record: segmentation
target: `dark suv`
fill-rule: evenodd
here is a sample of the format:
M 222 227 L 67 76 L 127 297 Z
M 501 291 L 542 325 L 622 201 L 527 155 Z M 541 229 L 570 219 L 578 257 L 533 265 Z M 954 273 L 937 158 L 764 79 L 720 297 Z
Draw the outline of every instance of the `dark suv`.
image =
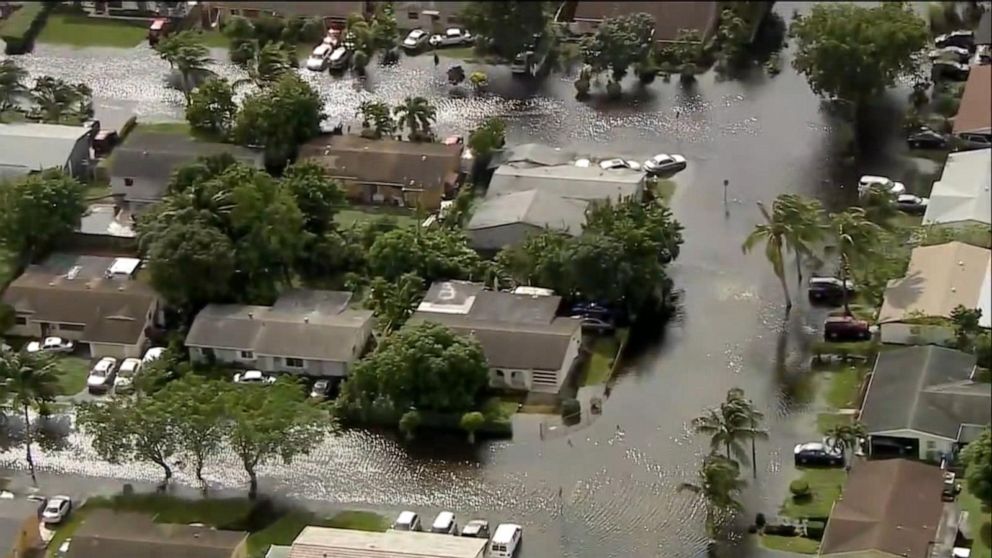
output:
M 849 296 L 856 291 L 853 281 L 847 280 L 846 282 L 834 277 L 813 277 L 809 279 L 808 290 L 808 297 L 810 301 L 815 303 L 838 304 L 843 300 L 845 286 Z

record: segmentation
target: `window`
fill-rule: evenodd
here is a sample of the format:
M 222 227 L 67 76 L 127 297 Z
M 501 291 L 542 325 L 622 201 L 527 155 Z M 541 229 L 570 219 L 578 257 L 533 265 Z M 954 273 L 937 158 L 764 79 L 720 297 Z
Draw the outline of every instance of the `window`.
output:
M 928 440 L 926 443 L 926 447 L 929 451 L 936 448 L 936 442 L 932 440 Z
M 419 13 L 415 11 L 409 11 L 408 14 L 408 19 L 413 20 L 418 20 L 419 18 Z
M 134 179 L 132 178 L 125 178 L 124 180 L 124 184 L 126 187 L 130 187 L 133 186 L 134 182 Z
M 58 327 L 61 331 L 69 331 L 80 332 L 84 330 L 85 326 L 77 324 L 59 324 Z
M 287 367 L 302 368 L 304 365 L 304 360 L 297 358 L 292 358 L 288 357 L 285 359 Z
M 252 351 L 242 351 L 241 350 L 240 355 L 242 359 L 247 359 L 249 360 L 254 359 L 254 355 Z

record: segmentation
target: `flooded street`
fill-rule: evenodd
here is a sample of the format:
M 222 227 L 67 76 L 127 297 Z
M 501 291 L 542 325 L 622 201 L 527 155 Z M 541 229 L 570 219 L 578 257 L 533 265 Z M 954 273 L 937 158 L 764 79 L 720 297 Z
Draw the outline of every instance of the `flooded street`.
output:
M 792 474 L 791 445 L 814 436 L 815 411 L 807 407 L 804 346 L 816 338 L 814 328 L 823 315 L 809 311 L 792 274 L 788 277 L 798 306 L 785 323 L 782 291 L 762 253 L 743 255 L 739 246 L 760 216 L 754 204 L 789 191 L 821 198 L 830 208 L 852 198 L 850 190 L 841 189 L 829 155 L 830 131 L 804 78 L 794 73 L 783 54 L 783 73 L 774 78 L 757 75 L 742 81 L 717 81 L 711 71 L 689 88 L 659 80 L 647 87 L 629 81 L 622 102 L 608 103 L 594 85 L 593 98 L 583 103 L 574 100 L 573 76 L 553 75 L 537 87 L 514 82 L 505 68 L 489 68 L 490 92 L 480 98 L 449 99 L 442 77 L 449 60 L 436 69 L 429 55 L 405 60 L 396 68 L 374 69 L 364 86 L 350 77 L 304 74 L 325 95 L 329 115 L 351 121 L 360 102 L 377 97 L 394 105 L 408 95 L 427 95 L 437 106 L 439 131 L 464 134 L 488 115 L 506 119 L 508 143 L 543 142 L 598 155 L 618 155 L 641 160 L 661 152 L 683 153 L 690 166 L 680 175 L 671 208 L 685 227 L 681 258 L 669 269 L 683 294 L 678 318 L 668 325 L 662 339 L 635 355 L 617 380 L 597 422 L 569 436 L 538 440 L 524 416 L 519 439 L 467 447 L 458 438 L 409 448 L 391 436 L 362 431 L 347 431 L 291 465 L 267 464 L 261 481 L 261 492 L 302 499 L 373 507 L 457 510 L 463 522 L 473 512 L 522 523 L 526 531 L 523 558 L 562 556 L 578 558 L 639 557 L 693 558 L 706 554 L 701 501 L 676 489 L 681 482 L 692 481 L 708 441 L 691 435 L 687 424 L 706 407 L 720 403 L 729 387 L 741 387 L 766 415 L 771 439 L 758 445 L 758 477 L 746 492 L 747 521 L 755 511 L 776 512 Z M 34 54 L 17 58 L 33 75 L 44 73 L 90 84 L 95 93 L 98 117 L 111 127 L 133 111 L 144 121 L 181 118 L 181 95 L 160 85 L 169 67 L 144 45 L 131 50 L 79 51 L 39 44 Z M 94 458 L 89 448 L 72 438 L 69 449 L 35 456 L 41 472 L 151 481 L 160 475 L 155 467 L 107 465 Z M 242 488 L 248 484 L 233 456 L 223 456 L 208 466 L 207 477 L 219 487 Z M 0 453 L 0 465 L 23 468 L 22 449 Z M 794 5 L 780 2 L 775 9 L 788 19 Z M 235 78 L 237 69 L 221 64 L 217 73 Z M 724 206 L 722 182 L 729 179 L 729 203 Z M 192 485 L 192 474 L 185 470 L 177 478 Z M 747 556 L 743 547 L 728 555 Z

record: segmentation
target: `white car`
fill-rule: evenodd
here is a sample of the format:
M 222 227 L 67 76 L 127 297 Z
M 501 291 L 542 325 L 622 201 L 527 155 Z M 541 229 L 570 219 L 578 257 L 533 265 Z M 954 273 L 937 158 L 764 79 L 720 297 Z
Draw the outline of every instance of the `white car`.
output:
M 72 501 L 70 497 L 66 496 L 55 496 L 49 500 L 42 514 L 42 521 L 47 524 L 54 523 L 58 523 L 64 520 L 70 513 L 72 506 Z
M 589 159 L 582 158 L 574 161 L 574 166 L 585 168 L 591 167 L 592 163 Z
M 57 352 L 70 353 L 74 350 L 75 346 L 73 341 L 63 339 L 59 337 L 47 337 L 40 342 L 36 341 L 29 342 L 25 350 L 29 353 L 48 352 Z
M 865 195 L 872 186 L 879 186 L 883 188 L 891 194 L 897 196 L 906 193 L 906 186 L 900 182 L 896 182 L 886 177 L 870 175 L 865 175 L 860 178 L 858 189 L 860 195 Z
M 233 379 L 234 383 L 251 384 L 273 384 L 277 379 L 273 376 L 268 376 L 264 374 L 259 370 L 249 370 L 242 373 L 236 373 Z
M 421 531 L 421 522 L 419 516 L 415 512 L 409 511 L 402 511 L 392 525 L 392 530 L 403 531 Z
M 687 161 L 682 155 L 676 154 L 658 154 L 644 162 L 643 169 L 647 172 L 652 175 L 684 170 L 687 165 Z
M 114 383 L 116 375 L 117 359 L 110 357 L 103 357 L 94 365 L 90 372 L 87 382 L 87 386 L 90 392 L 105 391 L 109 389 Z
M 126 391 L 133 388 L 133 381 L 135 376 L 140 372 L 142 365 L 142 360 L 135 358 L 126 358 L 121 364 L 114 381 L 115 390 L 120 391 Z
M 970 58 L 971 54 L 969 50 L 965 48 L 954 46 L 948 46 L 932 50 L 927 54 L 931 60 L 939 60 L 937 59 L 952 60 L 962 62 L 966 61 Z
M 448 28 L 441 34 L 432 35 L 429 40 L 429 44 L 434 47 L 454 46 L 466 44 L 471 44 L 474 40 L 471 34 L 466 30 L 459 28 Z
M 429 34 L 425 31 L 419 28 L 411 31 L 402 42 L 401 44 L 404 49 L 411 50 L 417 50 L 423 46 L 429 39 Z
M 165 347 L 150 347 L 145 353 L 142 359 L 142 364 L 146 365 L 151 362 L 160 358 L 161 358 L 165 351 Z
M 640 170 L 641 164 L 634 161 L 617 158 L 601 161 L 599 164 L 600 168 L 605 170 L 620 169 Z
M 440 534 L 446 534 L 459 535 L 459 530 L 455 516 L 452 512 L 446 511 L 441 511 L 436 517 L 432 524 L 430 532 Z
M 306 61 L 306 69 L 313 71 L 323 71 L 326 67 L 333 47 L 324 43 L 316 47 Z

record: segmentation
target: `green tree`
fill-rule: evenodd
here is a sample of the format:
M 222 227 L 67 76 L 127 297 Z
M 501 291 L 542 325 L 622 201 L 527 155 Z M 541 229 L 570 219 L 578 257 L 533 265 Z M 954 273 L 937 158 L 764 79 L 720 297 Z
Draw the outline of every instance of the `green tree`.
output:
M 820 201 L 813 199 L 807 199 L 795 194 L 783 194 L 778 196 L 773 204 L 773 213 L 779 213 L 778 219 L 787 225 L 783 228 L 783 238 L 786 248 L 793 254 L 796 267 L 798 284 L 802 285 L 803 276 L 802 271 L 802 258 L 813 255 L 813 246 L 822 241 L 826 233 L 823 222 L 824 218 L 824 211 Z
M 415 141 L 428 141 L 433 137 L 432 126 L 436 119 L 436 109 L 425 97 L 407 97 L 404 102 L 394 107 L 394 114 L 400 124 L 400 128 L 407 128 L 410 132 L 410 140 Z
M 306 401 L 300 386 L 294 382 L 281 380 L 272 385 L 262 386 L 240 385 L 226 391 L 222 397 L 229 421 L 225 439 L 240 460 L 249 478 L 249 497 L 254 498 L 258 491 L 257 467 L 267 461 L 278 457 L 287 465 L 300 455 L 306 455 L 321 442 L 334 426 L 332 418 L 322 406 L 312 404 Z
M 352 57 L 352 67 L 359 76 L 365 75 L 366 69 L 370 59 L 369 54 L 362 50 L 357 50 Z
M 866 439 L 868 435 L 865 425 L 860 422 L 856 421 L 852 423 L 836 425 L 827 430 L 824 434 L 830 445 L 844 451 L 846 456 L 850 452 L 856 451 L 859 446 L 862 439 Z
M 93 117 L 92 92 L 89 87 L 84 84 L 70 84 L 62 80 L 48 76 L 42 76 L 37 79 L 31 91 L 31 98 L 36 105 L 44 122 L 57 124 L 62 123 L 68 119 L 80 121 Z
M 420 230 L 412 227 L 406 227 L 387 232 L 374 241 L 368 253 L 368 264 L 371 274 L 392 281 L 407 273 L 413 273 L 430 283 L 439 279 L 469 279 L 479 271 L 481 260 L 477 253 L 468 246 L 467 240 L 463 232 L 444 228 L 432 228 Z
M 610 84 L 616 84 L 612 89 L 619 94 L 619 83 L 626 75 L 631 65 L 644 64 L 648 61 L 653 43 L 653 36 L 655 24 L 653 17 L 645 13 L 635 13 L 606 19 L 601 23 L 594 35 L 585 39 L 582 45 L 582 52 L 585 63 L 596 73 L 610 71 Z
M 254 26 L 249 18 L 241 16 L 235 16 L 228 18 L 223 28 L 223 33 L 228 37 L 232 39 L 240 39 L 245 40 L 253 38 L 255 34 Z M 321 33 L 323 34 L 323 29 Z
M 388 281 L 381 277 L 377 277 L 371 281 L 365 301 L 366 308 L 371 309 L 377 319 L 377 325 L 379 330 L 383 335 L 387 335 L 402 327 L 415 310 L 424 293 L 424 280 L 414 274 L 408 273 L 401 275 L 396 281 Z
M 203 469 L 207 459 L 218 452 L 222 445 L 227 426 L 223 394 L 232 387 L 227 382 L 216 380 L 209 380 L 195 374 L 187 374 L 177 380 L 169 383 L 154 395 L 173 415 L 177 441 L 177 451 L 192 461 L 195 476 L 205 488 L 207 483 L 203 477 Z
M 484 425 L 486 421 L 485 416 L 480 412 L 474 411 L 463 414 L 460 420 L 460 427 L 467 432 L 469 444 L 475 444 L 475 432 Z
M 209 55 L 209 51 L 195 32 L 187 30 L 162 39 L 156 47 L 161 57 L 170 63 L 170 67 L 175 69 L 179 75 L 179 88 L 184 97 L 187 107 L 190 103 L 192 91 L 198 79 L 211 73 L 208 67 L 212 60 Z
M 422 418 L 419 412 L 415 410 L 409 410 L 401 416 L 398 424 L 398 428 L 408 441 L 412 441 L 415 436 L 416 431 L 419 427 L 422 421 Z
M 506 60 L 512 60 L 518 54 L 524 51 L 534 34 L 543 33 L 548 22 L 548 7 L 546 2 L 508 1 L 500 2 L 474 1 L 467 3 L 461 15 L 461 19 L 469 31 L 479 39 L 481 45 L 487 50 L 497 54 Z
M 270 164 L 283 165 L 295 155 L 297 146 L 320 133 L 320 123 L 324 120 L 323 103 L 319 94 L 296 74 L 288 74 L 279 79 L 275 84 L 246 97 L 236 119 L 233 137 L 242 145 L 264 145 L 267 160 Z
M 965 464 L 965 478 L 969 491 L 979 499 L 987 508 L 992 506 L 992 434 L 988 426 L 979 438 L 968 444 L 963 453 L 963 460 Z
M 362 129 L 361 136 L 373 139 L 379 139 L 390 136 L 396 131 L 396 123 L 392 116 L 388 105 L 381 101 L 364 101 L 360 104 L 358 112 L 362 120 Z
M 20 412 L 24 425 L 24 442 L 25 456 L 33 483 L 37 484 L 34 461 L 32 452 L 33 436 L 30 414 L 31 410 L 40 410 L 53 401 L 58 391 L 58 379 L 56 375 L 54 362 L 49 359 L 32 354 L 9 351 L 0 351 L 0 393 L 10 406 Z
M 0 113 L 16 107 L 18 100 L 26 95 L 28 91 L 24 83 L 28 76 L 28 72 L 19 66 L 15 60 L 8 58 L 0 62 Z
M 480 345 L 474 338 L 458 335 L 441 325 L 434 323 L 422 323 L 407 326 L 385 339 L 376 351 L 356 364 L 341 389 L 340 403 L 349 409 L 362 412 L 372 408 L 374 403 L 385 402 L 395 409 L 417 409 L 459 413 L 471 410 L 475 405 L 481 392 L 488 384 L 488 367 Z
M 897 216 L 899 213 L 892 195 L 885 186 L 874 184 L 860 195 L 860 205 L 864 209 L 866 218 L 870 221 L 884 228 L 889 228 L 893 218 Z
M 721 449 L 724 449 L 724 457 L 729 460 L 746 461 L 747 457 L 743 444 L 749 437 L 743 428 L 743 420 L 736 405 L 724 403 L 719 408 L 706 410 L 704 414 L 692 420 L 692 428 L 694 433 L 710 437 L 711 452 L 715 453 Z
M 305 230 L 316 235 L 322 235 L 334 229 L 334 218 L 338 210 L 346 204 L 343 188 L 339 181 L 331 178 L 323 167 L 311 162 L 298 162 L 286 168 L 281 181 L 293 196 L 303 216 Z
M 250 84 L 262 88 L 277 83 L 280 79 L 293 72 L 293 60 L 296 52 L 288 45 L 280 41 L 278 42 L 270 42 L 261 47 L 253 48 L 253 56 L 243 64 L 248 76 L 233 83 L 234 88 Z
M 477 93 L 481 92 L 488 84 L 488 77 L 485 72 L 479 71 L 473 71 L 469 76 L 469 81 L 476 92 Z
M 395 47 L 399 35 L 399 31 L 392 4 L 384 3 L 376 5 L 371 24 L 372 45 L 374 49 L 385 50 Z
M 0 243 L 18 255 L 22 264 L 28 264 L 57 245 L 58 241 L 75 229 L 84 213 L 83 186 L 70 176 L 53 170 L 31 175 L 0 188 Z
M 217 229 L 199 222 L 194 221 L 189 223 L 176 223 L 169 226 L 162 236 L 153 243 L 147 254 L 149 271 L 152 285 L 171 304 L 184 309 L 195 310 L 210 302 L 220 302 L 230 297 L 231 280 L 235 272 L 235 251 L 230 239 Z
M 227 81 L 221 78 L 214 78 L 208 80 L 191 94 L 190 100 L 185 112 L 187 120 L 193 130 L 203 132 L 213 136 L 225 137 L 230 133 L 237 111 L 237 106 L 233 99 L 233 89 Z
M 502 148 L 505 143 L 505 124 L 502 119 L 495 117 L 490 117 L 485 120 L 475 129 L 469 134 L 468 145 L 476 160 L 476 164 L 481 167 L 487 165 L 491 159 L 494 152 L 498 149 Z
M 986 332 L 979 335 L 975 343 L 975 353 L 977 364 L 979 367 L 987 369 L 992 369 L 992 334 Z
M 852 266 L 870 266 L 874 255 L 874 249 L 878 244 L 879 237 L 883 231 L 879 226 L 868 220 L 863 209 L 859 208 L 850 208 L 841 213 L 830 214 L 828 219 L 829 235 L 835 243 L 833 250 L 839 257 L 840 263 L 841 279 L 845 284 L 851 274 Z M 843 291 L 843 303 L 846 315 L 851 315 L 847 290 Z
M 792 62 L 795 69 L 806 77 L 812 89 L 816 94 L 847 103 L 857 119 L 861 117 L 865 103 L 881 94 L 899 80 L 916 72 L 920 66 L 919 53 L 926 46 L 928 39 L 926 24 L 907 2 L 884 2 L 875 7 L 865 7 L 842 2 L 816 4 L 809 14 L 795 18 L 790 28 L 790 36 L 796 39 L 796 53 Z
M 962 305 L 958 305 L 951 311 L 950 318 L 954 328 L 955 344 L 959 350 L 970 351 L 972 348 L 975 340 L 982 330 L 981 323 L 982 310 L 979 308 L 969 309 Z
M 737 463 L 720 455 L 709 455 L 704 460 L 698 473 L 698 480 L 694 483 L 683 483 L 678 487 L 679 491 L 688 491 L 703 497 L 706 504 L 706 528 L 709 535 L 714 539 L 717 535 L 721 514 L 731 511 L 740 511 L 743 507 L 738 497 L 746 484 L 740 477 L 740 471 Z
M 756 409 L 753 402 L 745 397 L 744 391 L 739 388 L 732 388 L 727 394 L 725 402 L 721 406 L 721 412 L 736 419 L 738 423 L 737 427 L 751 443 L 751 468 L 755 479 L 757 479 L 757 467 L 756 440 L 768 440 L 768 432 L 761 427 L 765 415 Z

